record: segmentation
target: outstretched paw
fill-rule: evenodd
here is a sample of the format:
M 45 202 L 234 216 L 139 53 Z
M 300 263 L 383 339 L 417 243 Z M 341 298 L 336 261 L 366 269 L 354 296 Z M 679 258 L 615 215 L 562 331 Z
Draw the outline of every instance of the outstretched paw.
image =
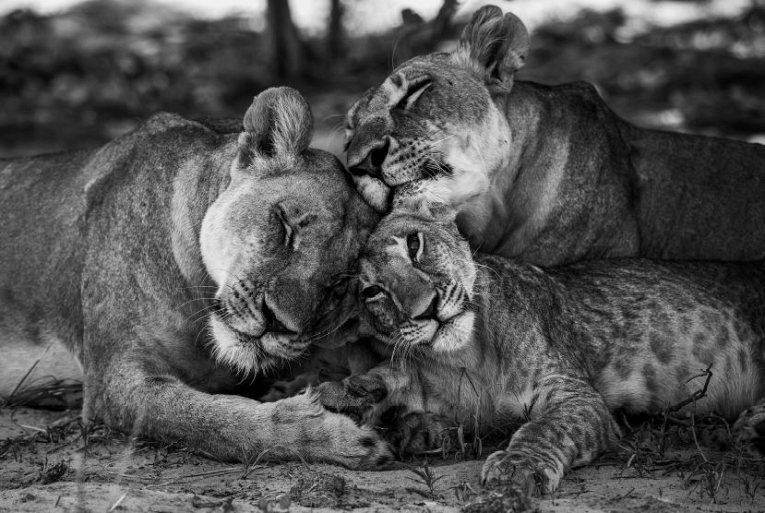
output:
M 332 459 L 349 468 L 360 469 L 380 469 L 393 461 L 394 456 L 388 443 L 371 428 L 358 426 L 354 421 L 347 417 L 327 412 L 328 415 L 342 418 L 345 421 L 338 421 L 338 428 L 345 431 L 336 439 L 332 440 L 334 447 L 328 448 L 332 454 Z
M 489 488 L 503 487 L 510 486 L 530 495 L 537 496 L 555 491 L 559 486 L 562 473 L 546 466 L 528 455 L 518 454 L 507 451 L 497 451 L 488 457 L 482 468 L 481 475 L 482 485 Z
M 352 468 L 377 469 L 393 461 L 393 454 L 389 445 L 376 430 L 366 426 L 360 426 L 353 420 L 347 416 L 331 412 L 322 407 L 313 394 L 304 394 L 272 404 L 284 411 L 287 407 L 300 412 L 300 427 L 292 438 L 294 444 L 303 448 L 301 452 L 313 461 L 328 461 Z

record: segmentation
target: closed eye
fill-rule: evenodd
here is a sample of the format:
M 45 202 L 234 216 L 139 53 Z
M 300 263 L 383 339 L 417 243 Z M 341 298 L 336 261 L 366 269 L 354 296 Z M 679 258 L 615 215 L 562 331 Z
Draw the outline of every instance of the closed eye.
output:
M 292 248 L 294 241 L 294 237 L 295 231 L 288 220 L 287 216 L 283 209 L 283 208 L 280 204 L 276 209 L 277 215 L 283 227 L 284 232 L 284 236 L 283 243 L 286 248 Z
M 411 80 L 407 85 L 407 92 L 397 105 L 405 110 L 409 110 L 421 96 L 424 92 L 430 88 L 433 84 L 432 78 L 424 74 L 423 76 L 417 77 Z

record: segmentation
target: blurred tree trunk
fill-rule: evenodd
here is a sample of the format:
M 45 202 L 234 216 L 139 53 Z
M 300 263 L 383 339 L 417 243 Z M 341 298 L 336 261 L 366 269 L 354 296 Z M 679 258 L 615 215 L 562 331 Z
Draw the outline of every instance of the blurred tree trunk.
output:
M 341 0 L 331 0 L 331 6 L 327 37 L 328 51 L 328 55 L 331 62 L 335 62 L 344 55 L 344 35 L 343 22 L 344 8 Z
M 459 5 L 458 0 L 443 0 L 441 7 L 435 18 L 426 22 L 411 9 L 402 9 L 402 26 L 400 27 L 397 53 L 401 60 L 405 60 L 415 56 L 434 51 L 438 44 L 448 37 L 453 28 L 453 19 Z
M 302 74 L 304 61 L 301 42 L 296 28 L 292 20 L 288 0 L 267 0 L 267 22 L 271 37 L 273 65 L 277 78 L 284 80 L 297 78 Z
M 445 38 L 450 28 L 453 19 L 459 6 L 458 0 L 444 0 L 440 9 L 436 17 L 433 21 L 433 35 L 431 40 L 434 45 Z

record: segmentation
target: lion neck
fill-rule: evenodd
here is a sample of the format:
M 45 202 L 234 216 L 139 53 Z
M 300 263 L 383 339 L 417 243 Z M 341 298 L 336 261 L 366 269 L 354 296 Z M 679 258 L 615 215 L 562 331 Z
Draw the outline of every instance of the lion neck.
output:
M 510 93 L 494 93 L 493 103 L 506 120 L 511 137 L 511 144 L 507 145 L 506 154 L 500 159 L 501 165 L 490 171 L 490 185 L 483 195 L 461 209 L 457 222 L 462 232 L 469 234 L 470 244 L 484 252 L 512 256 L 522 256 L 545 226 L 557 201 L 558 189 L 563 178 L 563 170 L 568 157 L 568 144 L 551 136 L 549 123 L 555 116 L 551 104 L 547 101 L 543 93 L 532 84 L 517 81 Z
M 213 285 L 202 260 L 199 237 L 203 219 L 208 209 L 223 191 L 229 183 L 231 166 L 236 157 L 236 140 L 230 137 L 227 143 L 206 154 L 201 161 L 191 160 L 183 164 L 173 183 L 172 209 L 172 227 L 171 234 L 173 255 L 182 274 L 190 285 Z

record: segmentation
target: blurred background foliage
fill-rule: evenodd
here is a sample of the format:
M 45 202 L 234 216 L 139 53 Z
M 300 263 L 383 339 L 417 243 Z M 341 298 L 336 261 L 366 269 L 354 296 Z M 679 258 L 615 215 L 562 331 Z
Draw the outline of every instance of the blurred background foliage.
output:
M 242 116 L 253 96 L 266 87 L 285 84 L 298 88 L 312 104 L 317 124 L 316 145 L 338 152 L 342 144 L 342 116 L 352 102 L 369 87 L 383 80 L 393 66 L 414 55 L 452 46 L 479 1 L 440 0 L 436 15 L 425 17 L 417 12 L 417 0 L 401 11 L 398 25 L 373 32 L 363 31 L 363 17 L 374 11 L 377 0 L 328 0 L 322 4 L 320 30 L 302 30 L 296 26 L 287 0 L 267 0 L 263 12 L 212 19 L 197 18 L 177 7 L 148 0 L 87 0 L 55 14 L 40 14 L 28 9 L 11 11 L 0 17 L 0 156 L 16 156 L 94 146 L 135 127 L 142 119 L 159 110 L 174 111 L 192 118 Z M 635 14 L 635 0 L 620 6 L 582 8 L 565 17 L 552 14 L 536 21 L 532 27 L 532 51 L 519 78 L 553 84 L 583 79 L 594 83 L 617 113 L 640 125 L 765 141 L 765 4 L 753 0 L 733 14 L 719 15 L 713 6 L 730 0 L 673 0 L 702 14 L 689 22 L 653 24 Z M 639 0 L 647 12 L 669 2 L 662 0 Z M 504 10 L 513 10 L 520 2 L 496 0 Z M 535 0 L 553 5 L 560 0 Z

